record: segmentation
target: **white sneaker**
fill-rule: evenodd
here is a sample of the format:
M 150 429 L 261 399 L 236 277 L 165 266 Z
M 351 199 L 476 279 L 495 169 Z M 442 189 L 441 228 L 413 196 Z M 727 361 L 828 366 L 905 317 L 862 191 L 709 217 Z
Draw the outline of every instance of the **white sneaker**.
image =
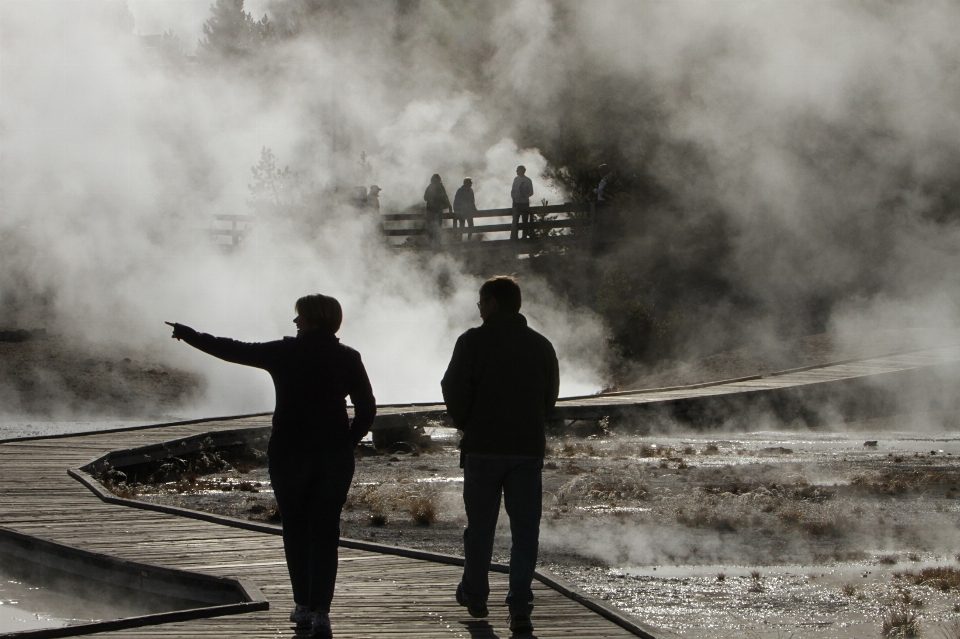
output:
M 327 613 L 311 613 L 312 617 L 311 632 L 310 637 L 324 639 L 332 639 L 332 631 L 329 616 Z
M 294 610 L 290 615 L 289 620 L 296 625 L 298 629 L 305 629 L 311 626 L 312 622 L 312 618 L 308 606 L 304 605 L 296 605 Z

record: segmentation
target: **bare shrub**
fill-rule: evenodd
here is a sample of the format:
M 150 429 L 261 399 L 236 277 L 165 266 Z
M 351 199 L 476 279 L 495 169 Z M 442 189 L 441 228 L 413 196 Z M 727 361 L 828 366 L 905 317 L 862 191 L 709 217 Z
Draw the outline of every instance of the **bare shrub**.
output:
M 725 581 L 726 577 L 725 573 L 722 572 L 717 574 L 716 579 L 719 583 Z
M 387 514 L 382 512 L 375 512 L 370 514 L 370 525 L 377 527 L 381 527 L 387 524 L 388 520 Z
M 847 583 L 842 586 L 841 591 L 845 596 L 850 597 L 855 597 L 857 593 L 857 586 L 851 583 Z
M 897 564 L 899 560 L 897 555 L 889 554 L 887 555 L 883 555 L 877 558 L 878 563 L 886 565 L 893 565 Z
M 919 636 L 920 630 L 920 623 L 918 615 L 914 611 L 901 608 L 897 608 L 889 612 L 883 619 L 882 624 L 881 632 L 884 637 L 903 638 Z
M 437 503 L 432 495 L 420 495 L 412 498 L 409 505 L 409 512 L 414 522 L 420 525 L 428 526 L 436 522 L 438 513 Z

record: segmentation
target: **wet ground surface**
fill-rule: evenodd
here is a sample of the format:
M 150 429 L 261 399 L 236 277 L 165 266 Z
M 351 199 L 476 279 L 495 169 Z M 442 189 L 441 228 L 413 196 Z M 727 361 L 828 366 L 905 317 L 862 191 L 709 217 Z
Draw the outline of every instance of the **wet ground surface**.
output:
M 622 434 L 597 437 L 551 439 L 544 472 L 544 514 L 541 537 L 541 565 L 672 637 L 879 637 L 884 623 L 903 628 L 918 623 L 924 637 L 959 637 L 946 629 L 960 617 L 960 432 L 953 415 L 927 415 L 848 425 L 844 432 L 810 431 L 694 434 L 642 437 Z M 465 518 L 460 497 L 462 480 L 454 431 L 435 429 L 435 448 L 418 454 L 394 453 L 361 457 L 342 522 L 344 536 L 459 555 Z M 220 471 L 174 482 L 126 487 L 129 496 L 269 522 L 275 508 L 265 468 Z M 509 549 L 506 515 L 502 515 L 494 559 L 506 562 Z

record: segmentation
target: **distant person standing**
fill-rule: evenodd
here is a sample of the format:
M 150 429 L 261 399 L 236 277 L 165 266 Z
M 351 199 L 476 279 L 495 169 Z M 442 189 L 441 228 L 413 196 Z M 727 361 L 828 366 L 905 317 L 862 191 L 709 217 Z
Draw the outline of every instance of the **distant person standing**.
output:
M 470 231 L 468 234 L 468 241 L 472 240 L 472 230 L 474 226 L 473 214 L 477 211 L 475 203 L 475 199 L 474 192 L 472 188 L 473 183 L 471 178 L 468 177 L 463 180 L 463 184 L 457 191 L 454 199 L 453 208 L 455 215 L 454 221 L 455 227 L 463 229 L 469 224 Z M 462 240 L 462 233 L 459 238 Z
M 330 608 L 336 582 L 341 513 L 355 469 L 354 448 L 369 430 L 376 414 L 376 402 L 359 352 L 340 343 L 335 334 L 341 326 L 342 312 L 339 302 L 332 297 L 318 294 L 302 297 L 295 303 L 297 336 L 261 343 L 247 343 L 200 333 L 185 325 L 166 323 L 173 327 L 172 337 L 223 360 L 266 370 L 272 377 L 277 397 L 268 447 L 269 476 L 281 516 L 283 544 L 295 605 L 289 619 L 301 630 L 309 629 L 311 637 L 331 639 Z M 355 418 L 349 419 L 345 398 L 349 396 L 353 404 Z
M 597 197 L 597 202 L 602 202 L 606 201 L 604 194 L 605 190 L 607 187 L 609 179 L 611 175 L 611 171 L 607 164 L 601 164 L 598 168 L 601 178 L 598 187 L 594 191 Z
M 383 190 L 377 185 L 375 184 L 370 186 L 368 195 L 366 201 L 366 208 L 378 215 L 380 211 L 379 193 Z
M 463 498 L 468 522 L 464 534 L 464 571 L 455 598 L 475 618 L 488 616 L 487 601 L 490 592 L 488 576 L 501 498 L 510 520 L 511 540 L 508 605 L 510 630 L 517 634 L 532 632 L 533 593 L 531 585 L 537 561 L 539 530 L 542 508 L 542 471 L 545 452 L 545 420 L 556 404 L 559 390 L 558 361 L 553 347 L 547 338 L 528 327 L 525 317 L 520 314 L 521 292 L 515 279 L 502 275 L 488 280 L 480 287 L 478 307 L 483 324 L 460 335 L 441 385 L 447 410 L 457 428 L 464 432 L 461 445 L 464 474 Z
M 442 225 L 442 214 L 444 209 L 450 211 L 452 207 L 439 174 L 435 174 L 431 177 L 430 184 L 425 191 L 424 198 L 426 205 L 426 226 L 431 245 L 435 249 L 439 248 L 440 240 L 439 231 Z
M 530 221 L 530 208 L 529 199 L 534 193 L 532 182 L 525 174 L 526 170 L 524 166 L 520 165 L 516 170 L 517 175 L 514 179 L 511 192 L 513 215 L 513 227 L 511 231 L 511 240 L 517 239 L 517 228 L 518 222 L 522 222 L 523 225 L 527 225 Z M 524 238 L 528 237 L 528 231 L 524 227 L 523 234 Z

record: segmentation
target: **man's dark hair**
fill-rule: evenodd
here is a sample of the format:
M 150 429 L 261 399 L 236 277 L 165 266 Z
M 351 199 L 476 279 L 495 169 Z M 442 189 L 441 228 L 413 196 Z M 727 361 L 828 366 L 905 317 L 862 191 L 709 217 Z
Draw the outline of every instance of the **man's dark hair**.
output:
M 499 310 L 510 312 L 519 312 L 521 305 L 521 289 L 516 279 L 511 276 L 495 276 L 484 282 L 479 291 L 481 297 L 492 297 L 496 299 L 498 303 Z

